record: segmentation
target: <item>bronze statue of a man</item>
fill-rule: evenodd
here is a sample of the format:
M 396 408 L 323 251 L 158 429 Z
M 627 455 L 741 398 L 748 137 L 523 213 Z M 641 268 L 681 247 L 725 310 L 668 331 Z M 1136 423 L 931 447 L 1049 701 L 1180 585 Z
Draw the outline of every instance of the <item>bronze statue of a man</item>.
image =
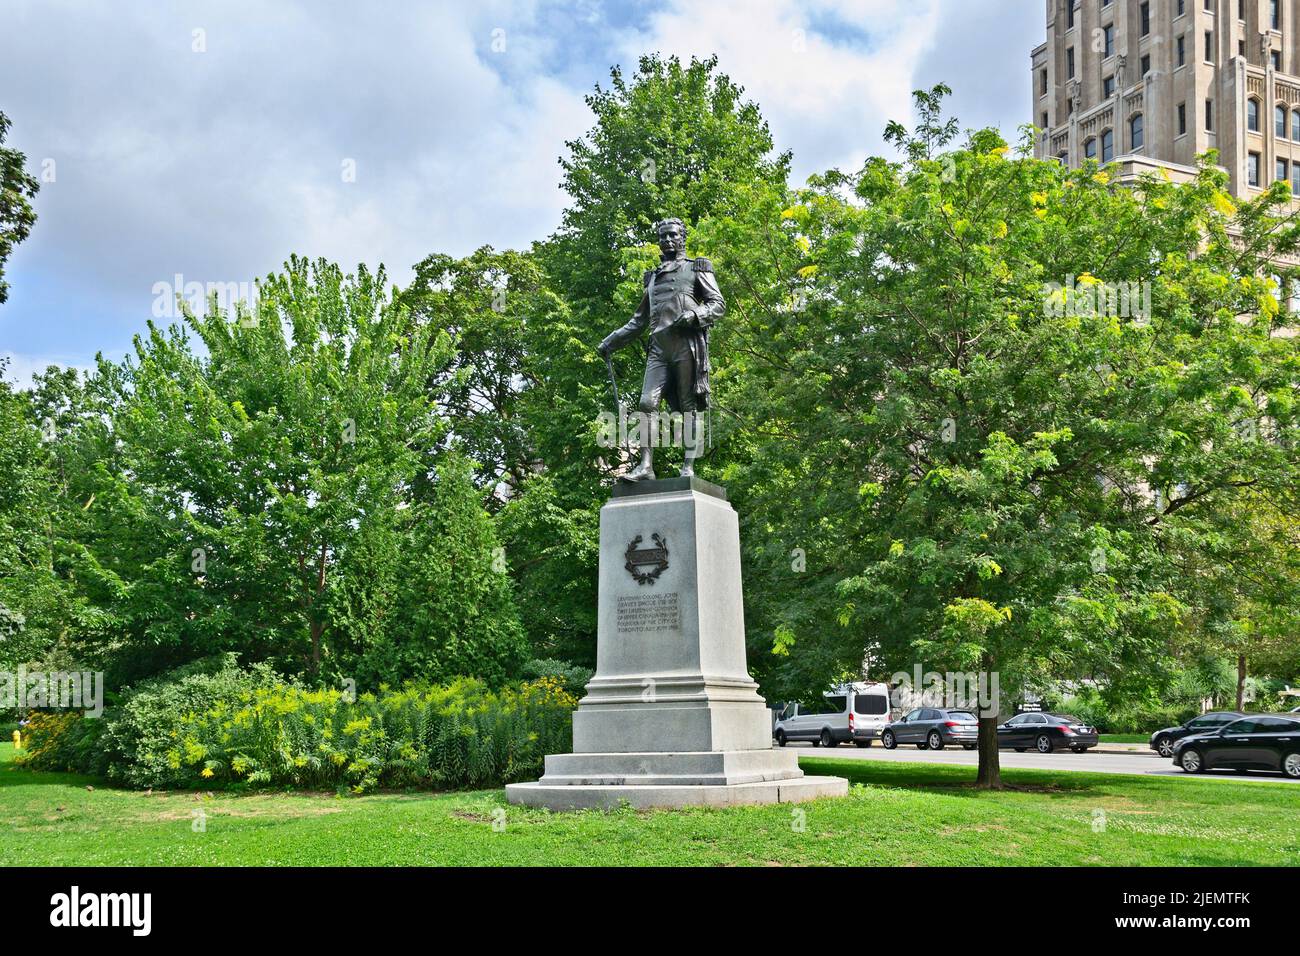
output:
M 691 419 L 693 439 L 685 440 L 685 461 L 680 475 L 687 477 L 694 475 L 694 461 L 700 450 L 699 429 L 694 415 L 708 407 L 710 397 L 708 343 L 709 328 L 725 313 L 725 303 L 708 259 L 685 257 L 686 228 L 680 219 L 672 218 L 655 223 L 662 259 L 660 266 L 644 273 L 644 294 L 630 322 L 604 338 L 597 350 L 604 357 L 641 334 L 647 326 L 650 330 L 650 342 L 639 408 L 641 424 L 639 465 L 623 479 L 633 481 L 655 478 L 650 423 L 659 409 L 661 399 L 665 397 L 671 410 Z

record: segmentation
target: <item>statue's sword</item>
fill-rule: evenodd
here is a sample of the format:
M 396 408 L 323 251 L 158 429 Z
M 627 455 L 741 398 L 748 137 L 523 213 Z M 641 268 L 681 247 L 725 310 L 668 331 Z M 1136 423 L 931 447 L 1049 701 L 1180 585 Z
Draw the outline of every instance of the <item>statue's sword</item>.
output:
M 617 385 L 611 357 L 608 353 L 603 356 L 606 363 L 616 405 L 621 411 L 621 402 Z
M 623 411 L 615 374 L 612 363 L 612 359 L 609 354 L 605 354 L 604 357 L 608 372 L 618 413 L 619 423 L 615 427 L 620 427 L 623 422 Z M 630 457 L 631 455 L 631 450 L 626 440 L 626 432 L 624 429 L 624 441 L 618 446 L 624 449 Z

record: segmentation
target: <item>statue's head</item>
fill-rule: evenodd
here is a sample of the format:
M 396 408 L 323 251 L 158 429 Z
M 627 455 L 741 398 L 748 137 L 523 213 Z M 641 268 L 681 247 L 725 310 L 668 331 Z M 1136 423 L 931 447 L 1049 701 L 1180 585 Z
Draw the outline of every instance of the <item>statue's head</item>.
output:
M 681 219 L 677 218 L 669 218 L 656 223 L 655 227 L 661 252 L 665 259 L 679 258 L 684 255 L 687 230 Z

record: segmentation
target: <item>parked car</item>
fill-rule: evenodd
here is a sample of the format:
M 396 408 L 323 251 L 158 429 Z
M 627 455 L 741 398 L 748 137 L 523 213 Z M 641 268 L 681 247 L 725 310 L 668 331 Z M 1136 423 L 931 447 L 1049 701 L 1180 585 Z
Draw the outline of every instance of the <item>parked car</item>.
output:
M 823 695 L 823 701 L 813 705 L 797 703 L 788 704 L 778 716 L 773 732 L 775 743 L 785 747 L 788 741 L 807 740 L 818 746 L 832 747 L 850 740 L 858 747 L 868 747 L 891 720 L 889 690 L 886 684 L 864 682 L 845 685 Z
M 1074 716 L 1045 713 L 1024 713 L 998 726 L 998 742 L 1000 748 L 1010 748 L 1022 753 L 1031 747 L 1041 753 L 1049 753 L 1056 749 L 1067 747 L 1079 754 L 1098 745 L 1099 738 L 1096 728 L 1088 726 Z
M 946 744 L 960 745 L 967 750 L 975 749 L 978 739 L 978 721 L 974 714 L 966 711 L 936 708 L 916 708 L 883 730 L 881 736 L 883 746 L 887 749 L 893 749 L 900 743 L 913 743 L 920 749 L 942 750 Z
M 1281 772 L 1293 779 L 1300 779 L 1300 718 L 1288 715 L 1246 715 L 1213 731 L 1186 736 L 1175 743 L 1172 760 L 1187 773 L 1198 773 L 1210 769 L 1232 769 L 1243 772 L 1253 769 Z
M 1240 712 L 1230 711 L 1228 712 L 1210 712 L 1191 719 L 1180 726 L 1161 729 L 1152 734 L 1149 743 L 1150 749 L 1157 751 L 1162 757 L 1173 757 L 1174 746 L 1178 740 L 1190 735 L 1215 731 L 1233 721 L 1246 715 Z

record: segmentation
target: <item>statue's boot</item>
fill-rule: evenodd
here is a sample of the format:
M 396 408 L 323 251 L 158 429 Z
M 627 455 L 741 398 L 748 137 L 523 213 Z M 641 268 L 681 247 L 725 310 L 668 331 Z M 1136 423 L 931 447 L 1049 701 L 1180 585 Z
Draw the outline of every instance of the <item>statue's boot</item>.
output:
M 700 453 L 702 442 L 699 432 L 698 421 L 693 417 L 695 413 L 689 413 L 693 416 L 690 420 L 690 432 L 686 437 L 684 463 L 680 473 L 681 477 L 691 478 L 695 476 L 694 462 Z
M 653 449 L 648 447 L 642 447 L 640 462 L 636 468 L 622 477 L 623 480 L 632 482 L 644 480 L 655 480 L 655 474 L 653 467 Z
M 680 476 L 688 478 L 695 476 L 694 465 L 694 461 L 697 455 L 693 454 L 688 450 L 683 465 L 680 472 Z

